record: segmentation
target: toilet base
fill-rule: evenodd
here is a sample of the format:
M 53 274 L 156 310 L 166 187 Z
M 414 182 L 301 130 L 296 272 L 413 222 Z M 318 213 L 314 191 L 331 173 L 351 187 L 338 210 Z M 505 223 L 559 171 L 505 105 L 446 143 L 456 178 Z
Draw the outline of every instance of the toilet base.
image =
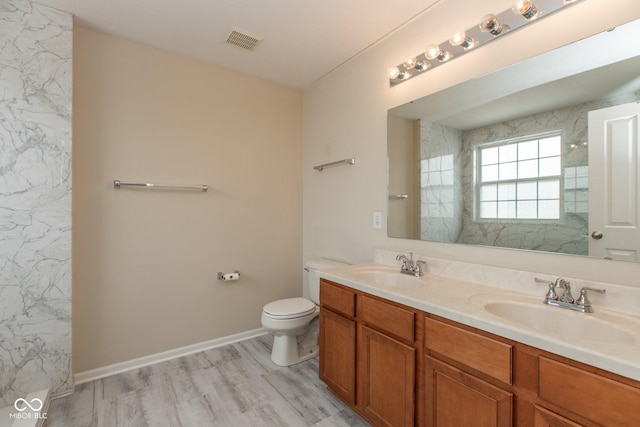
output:
M 307 360 L 316 356 L 319 352 L 319 348 L 317 345 L 309 347 L 298 346 L 297 337 L 290 335 L 282 335 L 278 336 L 274 336 L 273 347 L 271 355 L 271 359 L 277 366 L 290 366 Z

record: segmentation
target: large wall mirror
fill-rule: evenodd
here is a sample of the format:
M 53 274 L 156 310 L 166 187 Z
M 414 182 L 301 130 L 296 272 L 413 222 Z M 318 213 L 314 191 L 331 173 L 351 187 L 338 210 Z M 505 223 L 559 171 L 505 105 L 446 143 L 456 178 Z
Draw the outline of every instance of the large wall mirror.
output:
M 389 201 L 388 237 L 502 247 L 635 261 L 640 261 L 640 153 L 638 147 L 640 127 L 640 24 L 638 20 L 563 47 L 507 68 L 388 110 Z

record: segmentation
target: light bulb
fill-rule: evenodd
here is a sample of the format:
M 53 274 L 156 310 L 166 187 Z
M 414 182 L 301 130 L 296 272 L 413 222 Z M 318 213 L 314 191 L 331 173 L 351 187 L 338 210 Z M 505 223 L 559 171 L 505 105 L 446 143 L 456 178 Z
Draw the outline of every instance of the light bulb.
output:
M 433 59 L 437 59 L 441 62 L 448 60 L 452 55 L 447 51 L 440 49 L 440 47 L 435 44 L 429 44 L 425 49 L 425 54 L 426 58 L 431 60 Z
M 475 47 L 476 40 L 470 37 L 467 37 L 465 32 L 460 30 L 454 33 L 451 37 L 449 41 L 452 46 L 461 46 L 465 49 L 469 49 Z
M 415 67 L 415 64 L 416 66 L 418 62 L 416 57 L 409 57 L 404 63 L 406 67 L 411 68 Z
M 513 12 L 521 15 L 528 20 L 534 18 L 538 15 L 538 10 L 533 4 L 531 0 L 519 0 L 512 8 Z
M 499 35 L 503 30 L 503 26 L 499 22 L 494 14 L 489 14 L 484 16 L 481 21 L 479 27 L 482 32 L 487 32 L 495 36 Z
M 407 70 L 399 67 L 391 67 L 388 71 L 388 75 L 390 80 L 404 80 L 408 79 L 411 75 Z
M 441 51 L 439 47 L 435 44 L 431 44 L 426 47 L 425 51 L 425 55 L 427 59 L 433 59 L 437 58 Z
M 405 69 L 409 69 L 413 68 L 418 70 L 421 71 L 427 68 L 427 64 L 421 61 L 416 57 L 409 57 L 404 63 Z

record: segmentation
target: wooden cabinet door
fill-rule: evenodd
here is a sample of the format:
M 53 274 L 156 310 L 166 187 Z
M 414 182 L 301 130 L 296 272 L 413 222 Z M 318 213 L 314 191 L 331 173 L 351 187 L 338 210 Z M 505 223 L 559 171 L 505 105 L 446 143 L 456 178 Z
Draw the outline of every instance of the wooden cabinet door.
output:
M 582 427 L 582 425 L 574 422 L 559 415 L 543 408 L 535 405 L 534 412 L 534 422 L 533 427 Z
M 507 427 L 513 425 L 513 395 L 460 370 L 431 357 L 427 356 L 425 365 L 426 383 L 426 425 L 430 427 L 458 427 L 463 426 L 486 427 Z
M 320 354 L 319 378 L 325 382 L 334 393 L 349 403 L 355 405 L 356 393 L 356 323 L 327 309 L 321 308 L 320 317 L 320 334 L 319 338 Z
M 415 411 L 415 378 L 416 350 L 409 346 L 365 326 L 359 326 L 359 394 L 358 405 L 366 417 L 372 421 L 374 425 L 385 425 L 397 427 L 414 425 Z

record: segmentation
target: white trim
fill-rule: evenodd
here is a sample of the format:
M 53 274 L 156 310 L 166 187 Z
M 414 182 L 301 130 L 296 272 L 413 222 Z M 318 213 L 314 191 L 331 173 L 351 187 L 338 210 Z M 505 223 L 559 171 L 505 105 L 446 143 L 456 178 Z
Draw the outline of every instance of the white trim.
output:
M 199 352 L 249 339 L 266 334 L 268 332 L 263 328 L 256 329 L 199 343 L 186 346 L 118 363 L 87 371 L 74 374 L 74 381 L 75 385 L 79 385 L 88 382 L 128 371 Z

